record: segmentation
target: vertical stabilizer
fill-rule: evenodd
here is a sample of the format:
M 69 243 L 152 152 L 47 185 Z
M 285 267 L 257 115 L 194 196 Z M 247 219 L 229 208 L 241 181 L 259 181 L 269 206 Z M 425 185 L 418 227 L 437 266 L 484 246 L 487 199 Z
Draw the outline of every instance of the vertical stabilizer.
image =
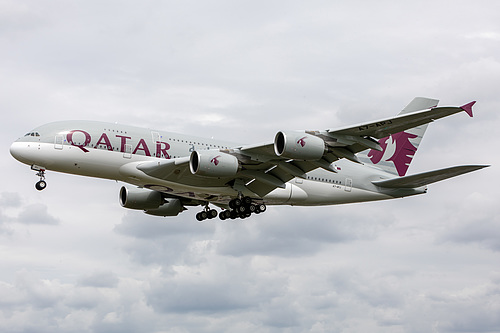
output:
M 358 154 L 359 159 L 366 164 L 370 164 L 393 174 L 401 176 L 405 175 L 427 128 L 427 124 L 409 129 L 378 140 L 383 151 L 371 150 Z M 438 100 L 419 97 L 415 97 L 399 114 L 403 114 L 432 108 L 437 106 Z

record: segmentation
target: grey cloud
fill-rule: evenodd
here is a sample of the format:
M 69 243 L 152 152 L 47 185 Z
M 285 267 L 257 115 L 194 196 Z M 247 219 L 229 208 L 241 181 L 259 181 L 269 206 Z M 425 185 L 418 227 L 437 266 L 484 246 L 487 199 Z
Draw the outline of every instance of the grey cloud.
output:
M 12 221 L 12 218 L 7 216 L 0 210 L 0 234 L 11 234 L 12 232 L 12 228 L 7 224 Z
M 461 243 L 477 243 L 495 251 L 500 251 L 500 220 L 496 217 L 490 217 L 486 220 L 481 219 L 458 222 L 457 224 L 449 228 L 446 233 L 441 235 L 439 239 L 441 241 L 449 241 Z
M 480 244 L 485 247 L 495 251 L 500 251 L 500 214 L 497 203 L 495 198 L 478 192 L 473 192 L 463 199 L 462 204 L 457 206 L 449 215 L 449 219 L 445 229 L 437 235 L 436 240 L 438 242 L 473 243 Z
M 364 303 L 371 307 L 377 308 L 394 309 L 400 309 L 404 304 L 405 300 L 404 295 L 405 291 L 400 286 L 403 279 L 394 276 L 390 273 L 377 271 L 371 272 L 352 267 L 348 268 L 336 269 L 331 273 L 329 278 L 330 288 L 338 294 L 340 299 L 344 301 L 354 298 L 358 302 Z
M 28 224 L 51 225 L 55 225 L 59 224 L 59 220 L 48 213 L 47 205 L 41 204 L 30 204 L 23 208 L 23 209 L 19 214 L 17 220 L 19 223 Z
M 63 289 L 58 284 L 54 284 L 49 281 L 45 281 L 38 279 L 34 273 L 26 271 L 24 271 L 17 274 L 16 284 L 16 288 L 23 292 L 29 300 L 29 303 L 35 307 L 41 309 L 49 309 L 55 307 L 61 300 L 64 293 Z
M 121 223 L 115 226 L 114 231 L 120 234 L 125 235 L 131 238 L 130 242 L 125 246 L 125 250 L 135 262 L 146 265 L 153 264 L 158 264 L 169 265 L 175 263 L 188 263 L 195 264 L 205 260 L 195 254 L 191 255 L 190 247 L 198 241 L 207 240 L 212 240 L 216 229 L 216 224 L 210 222 L 202 223 L 197 222 L 191 213 L 186 213 L 176 218 L 162 218 L 150 216 L 140 212 L 128 212 L 123 218 Z
M 285 294 L 288 283 L 286 276 L 274 271 L 260 272 L 254 269 L 248 260 L 226 260 L 211 256 L 211 260 L 190 271 L 165 272 L 163 276 L 151 279 L 151 289 L 146 294 L 148 302 L 156 311 L 164 313 L 190 313 L 215 314 L 251 311 L 267 304 L 277 297 Z
M 194 235 L 206 235 L 214 232 L 214 224 L 210 223 L 197 223 L 189 213 L 184 213 L 177 217 L 167 218 L 155 217 L 145 214 L 140 211 L 127 212 L 123 218 L 121 223 L 115 226 L 115 231 L 121 234 L 132 237 L 141 239 L 170 238 L 182 237 Z M 195 207 L 190 210 L 195 210 Z
M 270 207 L 264 215 L 255 215 L 252 219 L 222 222 L 218 220 L 199 223 L 194 221 L 192 214 L 172 219 L 160 219 L 136 212 L 127 213 L 120 224 L 115 227 L 115 232 L 135 238 L 126 246 L 126 250 L 136 262 L 146 264 L 159 263 L 166 265 L 180 262 L 195 264 L 204 261 L 190 250 L 198 242 L 203 241 L 220 255 L 237 257 L 251 255 L 262 255 L 288 257 L 301 257 L 311 255 L 319 251 L 327 244 L 339 244 L 372 239 L 382 230 L 394 222 L 385 216 L 376 216 L 366 219 L 362 217 L 356 207 L 332 207 L 320 209 L 307 209 L 291 208 L 287 211 L 278 207 Z M 326 219 L 320 211 L 331 211 L 331 216 Z
M 279 329 L 298 329 L 301 325 L 302 314 L 300 310 L 298 305 L 289 298 L 283 297 L 281 298 L 271 300 L 266 304 L 262 306 L 262 322 L 264 325 Z
M 429 295 L 421 295 L 415 298 L 407 308 L 404 318 L 406 328 L 411 332 L 422 332 L 433 327 L 444 332 L 496 332 L 500 324 L 498 314 L 500 307 L 500 302 L 498 301 L 499 289 L 499 284 L 486 283 L 485 284 L 472 286 L 459 290 L 451 290 L 432 293 Z
M 237 290 L 234 283 L 227 285 L 220 283 L 209 283 L 201 281 L 197 283 L 165 283 L 159 288 L 153 288 L 148 294 L 148 301 L 157 311 L 164 312 L 200 312 L 217 313 L 237 310 L 249 307 L 253 304 L 248 294 L 243 289 Z
M 218 245 L 218 252 L 223 255 L 239 256 L 248 255 L 272 255 L 288 257 L 293 256 L 308 256 L 321 250 L 325 244 L 346 243 L 358 240 L 365 240 L 374 238 L 380 230 L 391 223 L 390 219 L 379 217 L 375 217 L 367 219 L 361 216 L 354 206 L 347 208 L 333 207 L 312 209 L 308 208 L 304 209 L 290 208 L 286 211 L 281 208 L 270 207 L 266 214 L 265 219 L 255 218 L 237 227 L 229 226 L 225 228 L 226 232 Z
M 3 192 L 1 193 L 0 194 L 0 207 L 18 207 L 21 205 L 22 201 L 21 197 L 19 193 L 11 192 Z
M 102 271 L 104 272 L 97 272 L 87 275 L 83 277 L 78 281 L 79 285 L 88 287 L 107 288 L 113 288 L 117 286 L 119 281 L 118 277 L 114 273 L 110 272 Z

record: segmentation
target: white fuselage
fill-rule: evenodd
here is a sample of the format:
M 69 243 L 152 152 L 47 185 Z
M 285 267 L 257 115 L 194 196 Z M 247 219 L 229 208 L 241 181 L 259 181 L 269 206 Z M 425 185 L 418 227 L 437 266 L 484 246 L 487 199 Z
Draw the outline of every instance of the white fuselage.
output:
M 207 200 L 217 203 L 226 203 L 237 195 L 237 191 L 230 186 L 217 184 L 208 177 L 201 185 L 199 181 L 194 182 L 191 174 L 180 174 L 174 179 L 166 180 L 150 176 L 137 170 L 137 165 L 146 162 L 188 158 L 193 150 L 226 149 L 237 147 L 237 144 L 115 124 L 86 121 L 67 121 L 44 125 L 13 143 L 10 149 L 12 155 L 19 161 L 45 169 L 72 174 L 116 180 L 174 195 L 197 200 Z M 307 173 L 305 178 L 295 178 L 288 182 L 284 188 L 277 188 L 262 198 L 267 204 L 310 205 L 327 205 L 379 200 L 424 193 L 425 189 L 390 190 L 378 188 L 371 182 L 395 177 L 379 169 L 343 160 L 339 160 L 336 164 L 337 173 L 319 169 Z M 254 193 L 242 193 L 254 197 Z

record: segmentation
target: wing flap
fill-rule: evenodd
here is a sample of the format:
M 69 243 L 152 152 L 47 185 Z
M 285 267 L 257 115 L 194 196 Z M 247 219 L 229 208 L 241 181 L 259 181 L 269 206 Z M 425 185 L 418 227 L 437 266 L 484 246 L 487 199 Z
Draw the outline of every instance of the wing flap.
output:
M 371 182 L 376 186 L 390 188 L 416 188 L 457 176 L 484 168 L 490 165 L 468 165 L 466 166 L 458 166 L 426 172 L 414 175 L 407 176 L 385 180 Z
M 256 179 L 253 180 L 253 181 L 246 185 L 246 189 L 247 188 L 254 193 L 255 193 L 261 197 L 265 196 L 266 195 L 272 191 L 277 188 L 277 187 L 260 181 Z

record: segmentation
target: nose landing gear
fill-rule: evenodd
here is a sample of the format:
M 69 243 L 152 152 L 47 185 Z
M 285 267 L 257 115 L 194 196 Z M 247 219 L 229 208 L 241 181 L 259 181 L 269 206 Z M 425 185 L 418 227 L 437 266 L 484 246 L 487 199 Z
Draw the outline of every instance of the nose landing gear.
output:
M 32 170 L 37 171 L 36 175 L 40 177 L 40 179 L 35 185 L 35 187 L 39 192 L 47 187 L 47 184 L 45 180 L 45 169 L 41 167 L 34 165 L 31 168 Z

